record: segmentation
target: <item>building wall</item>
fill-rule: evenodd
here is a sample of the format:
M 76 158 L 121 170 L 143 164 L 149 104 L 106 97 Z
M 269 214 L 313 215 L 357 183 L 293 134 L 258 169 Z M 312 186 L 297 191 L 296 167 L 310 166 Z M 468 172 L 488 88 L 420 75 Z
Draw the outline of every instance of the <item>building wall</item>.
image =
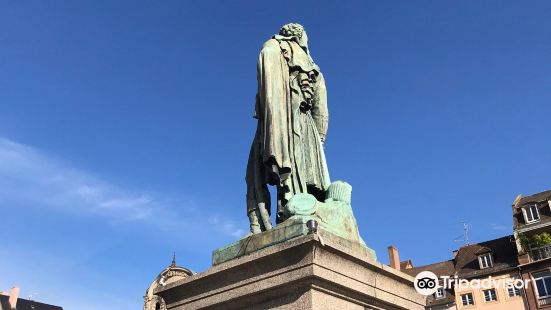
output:
M 529 309 L 538 309 L 537 302 L 536 292 L 534 291 L 534 287 L 531 283 L 525 289 L 526 296 L 528 305 L 529 305 Z M 524 280 L 531 280 L 530 274 L 531 273 L 527 272 L 522 274 L 523 281 Z
M 523 297 L 523 292 L 522 290 L 520 296 L 513 297 L 509 297 L 508 292 L 506 287 L 502 287 L 496 288 L 497 301 L 485 302 L 482 288 L 478 289 L 456 287 L 455 290 L 457 309 L 474 309 L 497 310 L 516 310 L 527 309 Z M 463 306 L 462 304 L 461 295 L 466 293 L 472 293 L 474 301 L 474 305 L 470 306 Z M 498 275 L 492 275 L 492 279 L 505 281 L 507 279 L 518 278 L 518 274 L 514 273 Z M 479 279 L 481 280 L 487 277 L 481 278 Z
M 549 270 L 551 262 L 549 261 L 544 261 L 532 264 L 528 266 L 521 268 L 522 276 L 523 280 L 528 280 L 529 285 L 525 288 L 527 301 L 530 309 L 551 309 L 551 305 L 539 306 L 538 303 L 537 291 L 531 276 L 532 273 L 547 270 Z
M 456 310 L 458 309 L 455 304 L 453 304 L 449 305 L 432 306 L 428 306 L 427 305 L 426 310 Z

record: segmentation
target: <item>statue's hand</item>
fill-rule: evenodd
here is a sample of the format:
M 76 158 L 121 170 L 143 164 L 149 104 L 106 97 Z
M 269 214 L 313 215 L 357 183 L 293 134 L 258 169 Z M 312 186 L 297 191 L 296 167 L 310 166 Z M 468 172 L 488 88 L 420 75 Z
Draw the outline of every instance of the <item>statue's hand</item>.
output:
M 311 110 L 313 105 L 311 100 L 310 99 L 306 99 L 308 100 L 301 102 L 300 106 L 300 110 L 305 113 L 310 110 Z

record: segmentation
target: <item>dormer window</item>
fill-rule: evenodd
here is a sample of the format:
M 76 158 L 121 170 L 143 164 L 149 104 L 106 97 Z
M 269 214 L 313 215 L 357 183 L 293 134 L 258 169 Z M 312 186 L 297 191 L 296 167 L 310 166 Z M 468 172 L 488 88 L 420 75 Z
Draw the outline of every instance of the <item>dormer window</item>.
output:
M 532 204 L 534 205 L 531 205 L 524 207 L 523 212 L 525 217 L 526 223 L 533 223 L 539 221 L 540 217 L 538 208 L 536 204 Z
M 492 252 L 484 254 L 478 256 L 479 263 L 480 267 L 480 269 L 484 269 L 488 268 L 493 267 Z
M 439 287 L 435 293 L 435 295 L 434 293 L 435 299 L 440 299 L 445 298 L 445 291 L 443 287 Z

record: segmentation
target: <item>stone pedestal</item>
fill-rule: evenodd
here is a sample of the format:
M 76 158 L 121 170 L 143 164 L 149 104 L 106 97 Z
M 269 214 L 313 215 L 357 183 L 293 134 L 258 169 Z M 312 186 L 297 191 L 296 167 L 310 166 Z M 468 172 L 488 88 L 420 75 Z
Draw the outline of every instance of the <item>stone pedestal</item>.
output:
M 306 224 L 311 217 L 295 216 L 278 225 L 272 229 L 258 234 L 254 234 L 214 251 L 212 257 L 212 265 L 214 266 L 227 261 L 235 259 L 274 245 L 285 242 L 291 239 L 307 235 L 308 231 Z M 320 235 L 321 233 L 323 243 L 323 236 L 327 236 L 333 245 L 338 244 L 341 248 L 345 248 L 366 260 L 375 261 L 376 257 L 375 251 L 367 247 L 365 244 L 351 240 L 338 235 L 331 231 L 331 227 L 325 227 L 324 223 L 320 223 L 318 229 Z M 361 240 L 358 234 L 358 241 Z
M 158 289 L 155 293 L 163 298 L 168 309 L 365 309 L 396 309 L 419 310 L 424 309 L 425 297 L 415 292 L 413 285 L 413 278 L 375 261 L 369 251 L 363 251 L 358 248 L 348 246 L 344 239 L 322 230 L 315 234 L 297 237 L 218 264 L 206 271 L 167 285 Z

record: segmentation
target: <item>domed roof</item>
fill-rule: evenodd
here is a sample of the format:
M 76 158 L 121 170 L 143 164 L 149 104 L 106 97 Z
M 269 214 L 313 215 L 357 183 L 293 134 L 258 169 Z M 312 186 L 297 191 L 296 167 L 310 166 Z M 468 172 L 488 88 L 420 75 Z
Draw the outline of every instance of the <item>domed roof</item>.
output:
M 161 271 L 146 291 L 144 298 L 144 310 L 155 309 L 155 304 L 165 304 L 159 296 L 154 295 L 154 291 L 158 288 L 185 278 L 191 276 L 196 273 L 189 269 L 182 267 L 176 265 L 175 253 L 172 262 L 170 265 Z
M 189 269 L 182 267 L 176 265 L 176 259 L 174 253 L 172 263 L 162 271 L 158 275 L 155 280 L 160 282 L 158 283 L 163 286 L 169 283 L 171 283 L 194 274 L 194 272 Z

